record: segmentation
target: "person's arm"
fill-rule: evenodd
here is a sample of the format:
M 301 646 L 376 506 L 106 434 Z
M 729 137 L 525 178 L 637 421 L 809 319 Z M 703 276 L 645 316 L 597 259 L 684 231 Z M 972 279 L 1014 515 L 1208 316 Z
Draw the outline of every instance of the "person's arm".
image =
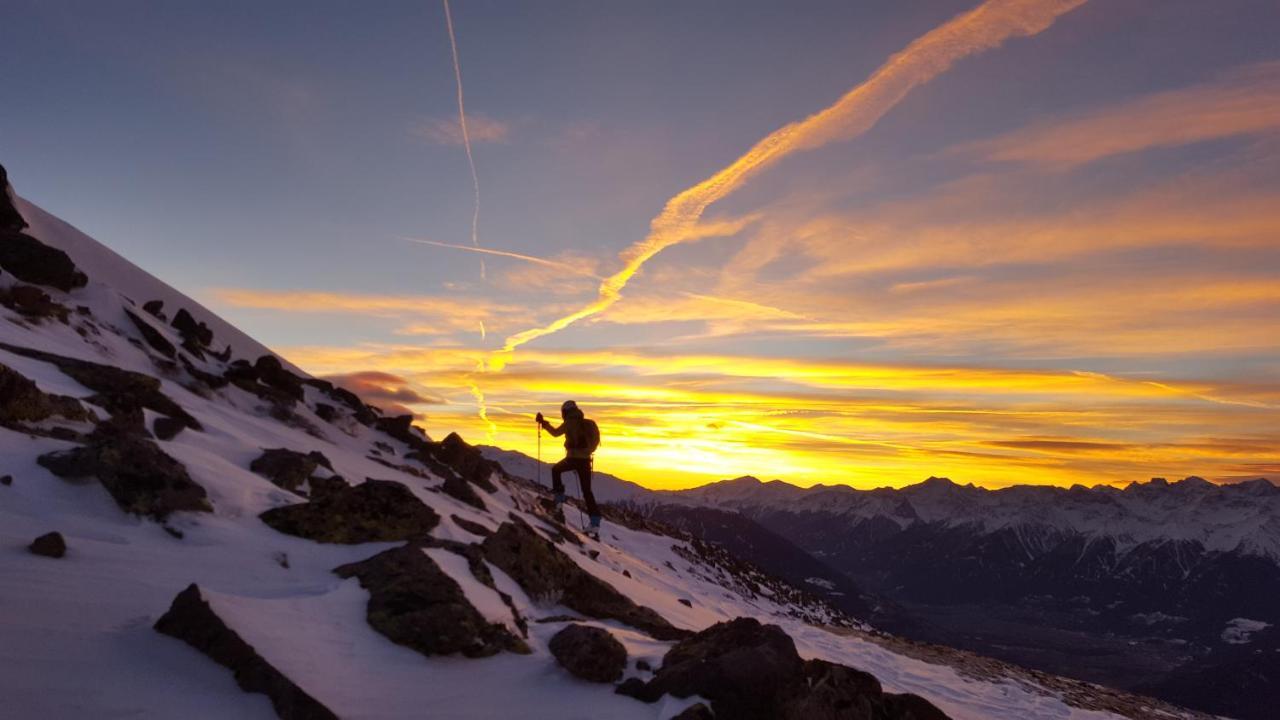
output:
M 565 432 L 565 423 L 558 427 L 554 427 L 544 418 L 540 420 L 542 427 L 549 432 L 554 437 L 562 436 Z

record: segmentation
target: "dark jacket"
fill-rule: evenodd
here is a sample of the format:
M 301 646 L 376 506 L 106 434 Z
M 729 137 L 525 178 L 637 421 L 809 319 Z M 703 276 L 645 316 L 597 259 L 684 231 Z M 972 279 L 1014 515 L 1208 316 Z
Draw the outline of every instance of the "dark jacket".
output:
M 591 452 L 587 447 L 587 443 L 583 435 L 582 429 L 585 416 L 583 412 L 576 408 L 572 408 L 566 412 L 563 423 L 558 427 L 554 427 L 548 422 L 544 422 L 544 426 L 551 435 L 557 437 L 564 435 L 565 439 L 564 445 L 567 457 L 574 458 L 591 458 Z

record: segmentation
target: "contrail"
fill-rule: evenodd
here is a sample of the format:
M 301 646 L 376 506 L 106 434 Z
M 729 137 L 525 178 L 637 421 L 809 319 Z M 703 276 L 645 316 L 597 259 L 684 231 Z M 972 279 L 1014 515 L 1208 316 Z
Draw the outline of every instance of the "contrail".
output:
M 473 246 L 479 247 L 478 238 L 478 222 L 480 210 L 480 190 L 477 172 L 473 156 L 465 110 L 459 56 L 451 14 L 449 0 L 443 0 L 447 28 L 450 41 L 456 84 L 459 121 L 464 146 L 473 182 L 474 196 L 474 207 L 471 228 L 471 237 Z M 482 280 L 486 278 L 486 272 L 485 264 L 482 258 L 480 267 Z
M 555 261 L 540 257 L 489 248 L 480 248 L 425 239 L 403 237 L 404 240 L 426 245 L 509 258 L 553 268 L 600 281 L 607 281 L 605 277 L 569 263 Z M 776 316 L 797 319 L 807 319 L 802 315 L 779 308 L 743 300 L 683 291 L 674 291 L 678 295 L 721 304 L 760 311 Z M 482 323 L 482 340 L 484 335 Z
M 933 79 L 964 57 L 996 47 L 1011 37 L 1035 35 L 1051 26 L 1058 17 L 1083 4 L 1087 0 L 990 0 L 923 35 L 893 56 L 864 82 L 851 90 L 834 104 L 801 121 L 791 123 L 773 132 L 728 166 L 669 200 L 660 214 L 652 220 L 649 235 L 622 252 L 623 268 L 600 282 L 597 299 L 582 308 L 547 325 L 508 336 L 502 349 L 492 354 L 489 369 L 500 370 L 519 346 L 602 312 L 618 301 L 621 291 L 647 261 L 669 246 L 696 239 L 695 227 L 707 207 L 738 189 L 751 177 L 797 151 L 812 150 L 834 141 L 852 139 L 868 130 L 915 87 Z

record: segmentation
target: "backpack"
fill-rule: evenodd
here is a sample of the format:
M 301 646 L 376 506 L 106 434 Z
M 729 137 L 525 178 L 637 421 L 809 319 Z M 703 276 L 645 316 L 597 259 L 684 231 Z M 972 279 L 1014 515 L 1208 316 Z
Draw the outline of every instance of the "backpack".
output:
M 597 423 L 593 420 L 584 418 L 581 424 L 581 447 L 592 453 L 596 451 L 600 444 L 601 440 L 600 431 Z

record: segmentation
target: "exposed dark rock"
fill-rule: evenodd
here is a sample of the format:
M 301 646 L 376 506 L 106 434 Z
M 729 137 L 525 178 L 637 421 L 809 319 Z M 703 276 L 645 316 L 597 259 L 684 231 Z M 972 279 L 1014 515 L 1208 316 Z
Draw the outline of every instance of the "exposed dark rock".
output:
M 228 385 L 230 381 L 225 377 L 202 370 L 194 365 L 186 356 L 179 355 L 179 359 L 187 373 L 193 378 L 213 390 L 219 389 Z
M 27 285 L 17 285 L 7 289 L 0 290 L 0 304 L 13 310 L 32 320 L 53 319 L 66 323 L 70 312 L 67 307 L 55 301 L 46 293 L 38 287 Z
M 303 399 L 303 378 L 285 369 L 281 361 L 275 355 L 263 355 L 257 359 L 254 366 L 258 373 L 258 379 L 263 383 L 286 394 L 295 400 L 299 401 Z
M 185 536 L 184 532 L 178 529 L 168 525 L 162 525 L 162 529 L 168 534 L 176 539 L 183 539 Z
M 692 606 L 692 601 L 688 599 L 684 598 L 678 598 L 677 601 L 681 604 L 691 608 Z
M 62 558 L 66 552 L 66 545 L 63 536 L 58 532 L 50 532 L 35 539 L 29 546 L 30 553 L 53 558 Z
M 456 499 L 480 510 L 487 511 L 487 507 L 483 501 L 470 485 L 460 477 L 450 472 L 444 472 L 444 480 L 441 489 L 444 493 Z
M 553 636 L 549 644 L 549 650 L 559 664 L 576 677 L 595 683 L 611 683 L 620 680 L 627 665 L 627 654 L 623 645 L 606 630 L 592 626 L 573 624 L 562 629 Z
M 172 439 L 187 426 L 182 421 L 165 416 L 161 416 L 156 418 L 153 423 L 152 430 L 157 439 L 167 441 Z
M 0 347 L 10 352 L 53 364 L 66 375 L 96 392 L 88 401 L 104 408 L 113 415 L 145 408 L 181 420 L 189 428 L 200 431 L 201 425 L 180 406 L 161 391 L 161 383 L 158 378 L 114 367 L 63 356 L 23 347 L 0 343 Z
M 263 454 L 251 462 L 250 470 L 268 479 L 274 484 L 286 490 L 295 491 L 310 478 L 317 468 L 322 466 L 332 471 L 331 463 L 323 454 L 317 451 L 303 453 L 283 448 L 265 449 Z
M 8 486 L 12 485 L 13 481 L 13 475 L 4 475 L 0 477 L 0 485 Z
M 195 344 L 201 347 L 206 347 L 213 341 L 213 333 L 204 322 L 199 322 L 184 308 L 180 308 L 170 323 L 185 340 L 191 340 Z
M 0 364 L 0 425 L 7 425 L 15 423 L 38 422 L 56 415 L 75 421 L 84 421 L 90 419 L 90 415 L 77 399 L 71 397 L 44 393 L 33 381 L 5 365 Z
M 454 523 L 467 532 L 480 537 L 487 537 L 493 534 L 492 530 L 482 524 L 474 522 L 454 514 L 450 516 Z
M 123 510 L 161 520 L 176 511 L 211 511 L 205 490 L 193 481 L 182 464 L 161 450 L 156 443 L 138 432 L 131 415 L 112 418 L 99 424 L 87 438 L 85 446 L 41 455 L 36 461 L 61 478 L 97 477 Z
M 277 714 L 283 720 L 337 720 L 337 716 L 266 661 L 216 614 L 202 595 L 197 585 L 193 584 L 177 595 L 169 609 L 155 624 L 155 630 L 184 641 L 217 662 L 233 671 L 237 683 L 244 691 L 264 694 L 270 699 Z
M 309 496 L 314 499 L 319 498 L 331 493 L 340 492 L 350 487 L 346 480 L 340 476 L 334 475 L 329 477 L 324 478 L 317 476 L 311 476 L 309 479 Z
M 636 669 L 643 672 L 652 672 L 652 667 L 649 662 L 643 659 L 639 659 L 636 663 Z
M 650 703 L 667 694 L 682 698 L 698 696 L 710 701 L 714 716 L 748 720 L 947 720 L 947 716 L 926 700 L 916 696 L 884 694 L 878 681 L 870 674 L 821 660 L 801 660 L 790 637 L 778 627 L 747 618 L 717 624 L 673 646 L 652 680 L 642 686 L 631 683 L 624 692 Z
M 0 266 L 24 282 L 53 287 L 66 292 L 84 286 L 87 282 L 87 276 L 76 268 L 69 256 L 63 251 L 49 246 L 26 234 L 9 230 L 0 230 Z
M 338 419 L 339 415 L 337 408 L 332 405 L 324 403 L 317 403 L 314 409 L 317 416 L 322 420 L 326 422 L 333 423 Z
M 411 540 L 426 537 L 440 521 L 439 515 L 420 500 L 404 485 L 393 481 L 368 479 L 365 483 L 353 487 L 337 488 L 313 498 L 310 502 L 274 508 L 261 514 L 259 518 L 278 531 L 320 542 L 350 544 L 367 542 Z
M 163 312 L 163 301 L 157 299 L 144 303 L 142 307 L 144 311 L 162 321 L 166 321 L 166 318 Z
M 512 577 L 534 599 L 555 599 L 567 607 L 590 617 L 617 620 L 641 630 L 660 640 L 673 640 L 686 637 L 691 633 L 673 626 L 653 610 L 637 605 L 610 585 L 587 572 L 521 520 L 504 523 L 482 543 L 485 559 Z
M 342 578 L 356 577 L 370 594 L 366 617 L 373 628 L 393 641 L 427 655 L 460 653 L 468 657 L 487 657 L 504 650 L 528 654 L 529 648 L 502 624 L 490 622 L 470 604 L 460 586 L 417 546 L 411 544 L 383 552 L 361 562 L 340 566 L 333 571 Z
M 428 441 L 423 435 L 415 431 L 412 424 L 413 416 L 408 414 L 392 417 L 378 417 L 374 423 L 376 429 L 404 443 L 414 450 L 422 449 Z
M 703 703 L 696 703 L 673 717 L 672 720 L 714 720 L 714 715 L 708 706 Z
M 124 311 L 130 320 L 140 332 L 149 346 L 169 358 L 174 358 L 176 354 L 176 348 L 167 338 L 145 320 L 127 309 Z
M 468 444 L 456 433 L 450 433 L 439 445 L 436 452 L 436 459 L 454 469 L 464 480 L 481 488 L 490 493 L 496 492 L 496 488 L 490 479 L 494 473 L 502 474 L 501 467 L 496 462 L 484 458 L 479 449 Z

